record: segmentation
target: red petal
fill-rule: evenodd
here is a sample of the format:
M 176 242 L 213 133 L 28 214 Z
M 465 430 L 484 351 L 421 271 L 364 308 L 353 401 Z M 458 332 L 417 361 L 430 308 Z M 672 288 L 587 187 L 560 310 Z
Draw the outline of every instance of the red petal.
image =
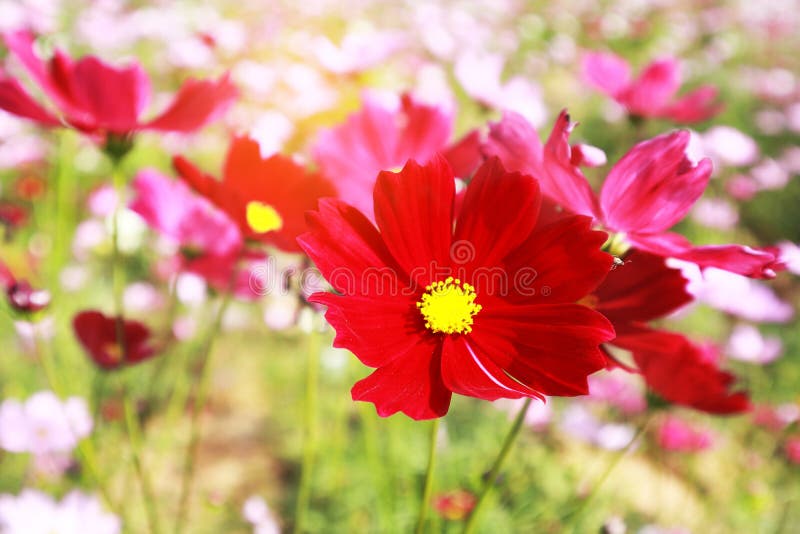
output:
M 79 341 L 98 366 L 105 369 L 113 369 L 126 364 L 136 363 L 155 355 L 154 347 L 149 346 L 150 332 L 146 326 L 137 321 L 128 320 L 123 322 L 123 343 L 124 351 L 120 349 L 120 355 L 110 353 L 110 347 L 118 347 L 118 319 L 111 317 L 107 317 L 98 311 L 91 310 L 78 313 L 73 320 L 73 328 Z
M 353 400 L 365 401 L 374 403 L 380 416 L 386 417 L 399 411 L 416 420 L 428 419 L 440 417 L 447 413 L 452 395 L 443 383 L 441 373 L 441 347 L 429 342 L 421 342 L 415 347 L 386 366 L 379 368 L 370 375 L 356 383 L 351 390 Z
M 583 216 L 566 216 L 541 229 L 535 230 L 530 236 L 505 262 L 510 285 L 507 299 L 516 302 L 540 302 L 550 304 L 573 303 L 590 293 L 599 285 L 611 268 L 613 258 L 599 249 L 607 238 L 605 232 L 591 230 L 591 219 Z
M 682 275 L 680 270 L 667 267 L 664 258 L 644 252 L 635 251 L 626 256 L 623 264 L 610 271 L 607 277 L 594 293 L 599 300 L 597 309 L 607 317 L 615 326 L 621 321 L 637 321 L 646 322 L 662 317 L 684 305 L 692 301 L 693 297 L 686 290 L 687 281 Z
M 488 357 L 482 354 L 472 346 L 465 336 L 447 336 L 444 340 L 442 355 L 442 375 L 446 387 L 455 393 L 491 401 L 501 398 L 543 397 L 535 391 L 512 379 Z
M 703 193 L 709 180 L 712 168 L 711 162 L 707 157 L 694 166 L 688 159 L 685 152 L 689 141 L 689 131 L 679 131 L 654 138 L 638 144 L 625 155 L 612 169 L 603 185 L 600 200 L 609 229 L 626 232 L 655 233 L 664 231 L 683 219 L 691 207 Z
M 573 304 L 535 305 L 505 305 L 499 302 L 486 302 L 482 311 L 476 316 L 470 338 L 483 353 L 487 355 L 510 376 L 525 385 L 545 395 L 581 395 L 588 393 L 587 376 L 605 367 L 606 359 L 598 346 L 614 337 L 613 327 L 602 315 L 586 307 Z
M 213 177 L 202 173 L 196 166 L 181 156 L 174 156 L 173 165 L 182 180 L 198 193 L 206 198 L 223 211 L 242 229 L 248 227 L 245 217 L 246 203 L 235 191 L 225 188 L 221 182 Z
M 237 89 L 230 81 L 227 74 L 216 81 L 188 79 L 181 87 L 170 106 L 156 118 L 143 126 L 146 128 L 165 131 L 173 131 L 185 133 L 193 132 L 222 114 L 234 102 L 238 95 Z
M 348 297 L 335 295 L 328 293 L 316 293 L 310 297 L 309 301 L 328 306 L 326 319 L 336 332 L 334 346 L 351 350 L 366 366 L 379 367 L 387 365 L 410 350 L 418 343 L 421 336 L 428 335 L 424 330 L 419 313 L 413 300 L 409 298 L 387 296 L 381 297 Z
M 448 163 L 438 155 L 423 167 L 411 159 L 399 173 L 380 172 L 374 193 L 374 202 L 376 219 L 385 243 L 400 267 L 420 285 L 425 286 L 434 278 L 434 270 L 449 266 L 452 231 L 454 188 L 454 177 Z
M 409 281 L 404 276 L 402 283 L 399 276 L 400 272 L 379 233 L 361 212 L 339 200 L 331 199 L 324 199 L 319 201 L 319 211 L 306 214 L 309 231 L 298 238 L 299 245 L 314 262 L 325 278 L 337 291 L 346 295 L 359 296 L 387 296 L 396 295 L 407 287 Z
M 17 116 L 31 120 L 46 126 L 58 126 L 62 125 L 61 121 L 40 105 L 34 100 L 31 97 L 17 80 L 5 77 L 5 73 L 0 70 L 0 109 Z
M 481 166 L 468 187 L 456 226 L 450 261 L 457 271 L 457 276 L 472 281 L 473 285 L 478 284 L 473 275 L 475 269 L 499 266 L 507 255 L 527 239 L 536 224 L 541 200 L 538 183 L 529 176 L 518 173 L 507 173 L 497 157 L 492 157 Z
M 483 157 L 481 153 L 481 138 L 479 130 L 472 130 L 467 134 L 444 150 L 442 154 L 448 161 L 452 169 L 455 176 L 461 178 L 469 178 L 483 161 Z

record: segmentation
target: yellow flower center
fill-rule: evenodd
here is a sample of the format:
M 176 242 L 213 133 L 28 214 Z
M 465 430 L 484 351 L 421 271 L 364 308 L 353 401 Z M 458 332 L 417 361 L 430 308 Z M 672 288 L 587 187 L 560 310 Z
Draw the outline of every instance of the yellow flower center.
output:
M 248 224 L 253 231 L 260 234 L 266 233 L 272 231 L 281 229 L 283 225 L 283 220 L 279 213 L 272 206 L 256 201 L 252 201 L 247 204 L 246 211 L 246 219 Z
M 445 280 L 436 282 L 426 287 L 426 291 L 416 305 L 425 320 L 425 326 L 434 333 L 463 334 L 471 332 L 474 317 L 482 308 L 481 304 L 475 304 L 476 294 L 473 286 L 458 279 L 449 277 Z

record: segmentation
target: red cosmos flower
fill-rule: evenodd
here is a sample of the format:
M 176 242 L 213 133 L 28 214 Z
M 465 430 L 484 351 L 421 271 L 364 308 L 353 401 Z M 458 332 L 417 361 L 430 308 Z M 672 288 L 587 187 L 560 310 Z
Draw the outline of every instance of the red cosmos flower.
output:
M 632 81 L 630 65 L 622 58 L 612 53 L 588 53 L 582 59 L 583 80 L 611 97 L 626 108 L 632 116 L 641 117 L 665 118 L 684 123 L 701 122 L 718 114 L 722 109 L 721 105 L 714 102 L 718 92 L 715 86 L 704 85 L 678 99 L 674 98 L 681 84 L 680 66 L 674 58 L 667 58 L 654 61 L 647 65 L 638 78 Z
M 376 177 L 381 170 L 399 168 L 410 159 L 422 162 L 427 161 L 439 152 L 443 152 L 457 177 L 469 177 L 481 162 L 478 131 L 471 132 L 455 144 L 449 146 L 454 119 L 452 113 L 444 109 L 420 103 L 409 94 L 403 94 L 398 108 L 393 108 L 372 98 L 365 98 L 362 109 L 349 117 L 345 123 L 321 133 L 312 149 L 314 156 L 324 174 L 333 180 L 341 198 L 364 213 L 373 221 L 373 191 Z
M 215 117 L 231 104 L 237 95 L 236 89 L 225 75 L 215 82 L 191 80 L 186 81 L 171 104 L 158 116 L 148 121 L 141 121 L 140 117 L 150 101 L 150 82 L 139 64 L 135 64 L 122 68 L 110 66 L 91 55 L 75 61 L 57 49 L 49 62 L 45 63 L 33 51 L 34 38 L 29 32 L 19 31 L 3 35 L 6 45 L 21 63 L 39 87 L 58 109 L 59 115 L 54 114 L 36 102 L 16 79 L 9 77 L 0 67 L 0 109 L 49 127 L 68 125 L 89 134 L 124 136 L 139 130 L 171 131 L 188 133 L 196 130 Z
M 462 520 L 468 516 L 475 506 L 477 499 L 473 494 L 465 490 L 454 490 L 438 495 L 434 498 L 433 507 L 442 517 L 448 520 L 455 521 Z
M 730 387 L 736 379 L 733 375 L 718 368 L 718 355 L 712 348 L 695 345 L 682 335 L 649 327 L 648 322 L 666 315 L 691 301 L 692 297 L 686 290 L 687 281 L 678 270 L 667 267 L 663 258 L 634 250 L 625 258 L 624 264 L 612 270 L 590 298 L 596 309 L 608 318 L 615 328 L 616 338 L 608 344 L 630 351 L 635 363 L 650 389 L 668 401 L 711 413 L 720 414 L 738 413 L 749 410 L 748 395 L 743 392 L 731 392 Z
M 79 312 L 73 319 L 73 328 L 79 341 L 95 363 L 102 369 L 111 370 L 143 361 L 155 354 L 156 349 L 150 345 L 151 332 L 145 325 L 137 321 L 108 317 L 95 310 Z
M 539 179 L 542 192 L 568 211 L 593 217 L 597 224 L 615 234 L 612 238 L 613 252 L 621 254 L 631 246 L 660 256 L 677 258 L 705 267 L 715 267 L 755 278 L 769 278 L 775 275 L 776 257 L 770 252 L 739 245 L 693 246 L 685 237 L 667 230 L 685 217 L 692 206 L 705 190 L 712 170 L 711 162 L 707 157 L 695 165 L 685 156 L 690 134 L 686 131 L 675 131 L 638 144 L 612 167 L 597 197 L 579 168 L 573 165 L 568 139 L 572 126 L 565 110 L 560 115 L 546 144 L 542 146 L 534 129 L 523 117 L 509 112 L 505 114 L 502 121 L 491 125 L 489 138 L 484 148 L 486 154 L 499 156 L 508 168 L 531 174 Z
M 309 300 L 328 306 L 326 317 L 337 333 L 333 345 L 351 350 L 364 364 L 378 369 L 352 387 L 352 399 L 373 402 L 382 417 L 401 411 L 415 420 L 443 416 L 448 410 L 452 392 L 483 399 L 581 395 L 588 393 L 587 376 L 605 366 L 598 344 L 613 338 L 613 330 L 604 316 L 575 302 L 591 291 L 610 268 L 611 257 L 599 250 L 606 234 L 591 230 L 589 217 L 570 216 L 535 232 L 541 197 L 536 180 L 519 173 L 507 173 L 496 157 L 484 163 L 468 187 L 460 214 L 454 219 L 454 176 L 446 160 L 438 156 L 422 167 L 411 159 L 399 173 L 381 172 L 375 185 L 374 200 L 377 230 L 363 214 L 340 200 L 326 199 L 308 217 L 310 231 L 297 240 L 338 294 L 314 293 Z
M 322 175 L 310 172 L 290 158 L 279 154 L 262 159 L 259 146 L 255 140 L 245 137 L 235 137 L 229 149 L 221 181 L 202 173 L 182 156 L 174 157 L 174 166 L 184 181 L 226 213 L 239 227 L 244 237 L 271 244 L 287 252 L 301 252 L 295 238 L 305 230 L 304 212 L 316 207 L 317 198 L 335 195 L 333 187 Z

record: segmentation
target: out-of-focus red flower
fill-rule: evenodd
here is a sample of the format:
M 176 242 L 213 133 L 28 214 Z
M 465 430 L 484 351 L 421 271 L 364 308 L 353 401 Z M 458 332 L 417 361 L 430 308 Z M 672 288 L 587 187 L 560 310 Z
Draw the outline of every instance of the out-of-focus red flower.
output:
M 477 501 L 476 496 L 466 490 L 453 490 L 434 497 L 433 506 L 436 511 L 445 519 L 453 521 L 457 521 L 465 519 L 470 513 L 474 507 Z
M 686 290 L 687 281 L 678 269 L 669 268 L 661 257 L 639 251 L 633 251 L 625 257 L 624 262 L 611 271 L 592 296 L 596 309 L 605 315 L 614 326 L 617 337 L 608 344 L 630 351 L 635 363 L 650 389 L 668 401 L 711 413 L 724 414 L 741 412 L 750 409 L 747 393 L 729 391 L 735 376 L 718 368 L 718 354 L 710 347 L 697 346 L 680 334 L 650 328 L 649 322 L 663 317 L 691 301 L 692 297 Z M 610 364 L 618 363 L 608 352 Z
M 4 290 L 9 304 L 14 311 L 25 314 L 34 313 L 42 310 L 49 306 L 51 297 L 47 290 L 39 289 L 34 289 L 27 280 L 18 280 L 4 263 L 0 260 L 0 287 Z
M 630 66 L 623 58 L 611 53 L 591 53 L 584 54 L 582 61 L 583 76 L 585 81 L 609 96 L 625 107 L 630 115 L 645 118 L 666 118 L 681 123 L 695 123 L 709 119 L 722 111 L 723 106 L 715 101 L 718 93 L 717 88 L 710 85 L 704 85 L 679 98 L 675 98 L 681 84 L 680 64 L 673 58 L 659 59 L 648 64 L 636 79 L 632 79 Z
M 614 234 L 613 241 L 622 253 L 631 246 L 660 256 L 677 258 L 705 267 L 715 267 L 755 278 L 772 278 L 775 274 L 776 256 L 767 251 L 739 245 L 694 246 L 684 237 L 668 230 L 684 218 L 705 189 L 711 174 L 711 162 L 707 157 L 696 164 L 687 159 L 686 151 L 690 137 L 688 131 L 677 131 L 659 136 L 636 145 L 610 170 L 598 198 L 578 167 L 573 164 L 568 138 L 573 126 L 565 110 L 560 115 L 546 144 L 542 146 L 537 133 L 525 119 L 512 113 L 506 113 L 502 121 L 491 125 L 489 137 L 484 149 L 485 154 L 499 156 L 508 168 L 531 174 L 539 179 L 543 193 L 567 211 L 593 217 L 598 225 Z
M 38 176 L 32 175 L 25 175 L 15 181 L 14 186 L 16 194 L 22 199 L 30 201 L 36 200 L 43 195 L 46 189 L 44 180 Z
M 420 103 L 408 94 L 403 94 L 398 107 L 392 108 L 370 97 L 365 98 L 362 109 L 349 117 L 345 123 L 321 133 L 313 147 L 313 153 L 324 174 L 333 181 L 341 198 L 373 220 L 373 193 L 376 177 L 381 170 L 401 168 L 409 159 L 424 163 L 440 152 L 445 155 L 457 177 L 468 178 L 481 162 L 478 132 L 473 132 L 449 146 L 453 123 L 452 113 L 442 108 Z
M 800 435 L 794 435 L 787 439 L 784 445 L 784 449 L 787 459 L 792 463 L 800 465 Z
M 150 82 L 140 65 L 134 64 L 121 68 L 113 67 L 90 55 L 75 61 L 58 49 L 47 63 L 43 61 L 34 52 L 34 37 L 25 30 L 4 34 L 6 45 L 59 112 L 55 114 L 34 100 L 20 83 L 0 68 L 0 109 L 49 127 L 68 125 L 89 134 L 101 135 L 106 141 L 108 135 L 125 136 L 140 130 L 170 131 L 188 133 L 198 129 L 224 111 L 237 96 L 237 91 L 226 75 L 215 81 L 187 80 L 179 90 L 172 103 L 159 115 L 152 119 L 143 121 L 141 117 L 150 101 Z
M 182 156 L 174 157 L 174 165 L 183 180 L 227 214 L 237 225 L 246 238 L 270 244 L 289 252 L 301 252 L 295 240 L 305 229 L 304 212 L 316 208 L 318 198 L 336 195 L 333 187 L 323 175 L 311 172 L 288 157 L 278 154 L 265 158 L 261 156 L 258 142 L 247 137 L 235 137 L 232 142 L 227 157 L 221 181 L 204 174 Z
M 337 333 L 334 346 L 350 349 L 364 364 L 378 369 L 352 387 L 352 398 L 375 403 L 379 415 L 388 416 L 399 411 L 417 420 L 439 417 L 448 411 L 452 392 L 483 399 L 581 395 L 588 393 L 587 376 L 604 367 L 605 360 L 597 345 L 614 337 L 612 327 L 602 315 L 575 302 L 591 292 L 609 269 L 612 258 L 599 250 L 606 234 L 591 230 L 588 217 L 572 216 L 535 231 L 541 198 L 536 181 L 526 175 L 506 172 L 496 157 L 481 166 L 467 188 L 462 211 L 454 218 L 454 176 L 446 160 L 436 156 L 423 167 L 412 160 L 399 173 L 381 172 L 374 189 L 377 230 L 364 215 L 340 200 L 325 199 L 308 218 L 310 231 L 297 240 L 338 294 L 316 292 L 309 300 L 328 306 L 326 317 Z
M 6 225 L 13 230 L 23 225 L 28 220 L 28 211 L 23 207 L 13 203 L 0 201 L 0 224 Z
M 157 350 L 151 343 L 151 332 L 145 325 L 137 321 L 105 316 L 100 311 L 89 310 L 78 313 L 73 319 L 73 329 L 79 341 L 96 365 L 105 370 L 117 369 L 123 366 L 136 364 L 155 355 Z
M 660 446 L 665 450 L 677 452 L 695 452 L 705 450 L 713 446 L 714 440 L 713 434 L 709 430 L 695 428 L 685 421 L 675 416 L 668 416 L 660 424 L 657 431 L 657 439 Z

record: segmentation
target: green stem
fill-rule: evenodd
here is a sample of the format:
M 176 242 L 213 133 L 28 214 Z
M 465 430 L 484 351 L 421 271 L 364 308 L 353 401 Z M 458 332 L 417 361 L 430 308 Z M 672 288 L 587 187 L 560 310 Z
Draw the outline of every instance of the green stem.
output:
M 432 422 L 430 433 L 430 438 L 428 462 L 422 500 L 415 534 L 423 534 L 428 511 L 430 504 L 433 486 L 433 474 L 435 469 L 436 449 L 440 419 L 438 418 Z
M 304 436 L 300 482 L 299 484 L 293 532 L 297 534 L 301 533 L 305 525 L 305 521 L 310 499 L 312 471 L 316 445 L 316 433 L 317 420 L 316 411 L 318 384 L 318 372 L 320 345 L 319 334 L 315 331 L 315 326 L 312 322 L 312 327 L 308 339 L 308 345 L 306 375 L 306 390 L 304 424 Z
M 568 529 L 564 529 L 565 532 L 570 531 L 574 532 L 578 530 L 580 520 L 590 504 L 598 494 L 599 490 L 621 462 L 621 460 L 629 455 L 636 447 L 652 421 L 653 417 L 650 415 L 641 426 L 630 442 L 607 466 L 593 487 L 590 493 L 580 504 L 577 509 L 572 512 L 569 517 Z
M 381 457 L 378 441 L 378 432 L 375 412 L 371 405 L 364 403 L 358 403 L 357 407 L 362 422 L 363 430 L 364 445 L 373 485 L 375 489 L 375 496 L 377 501 L 376 520 L 376 530 L 380 532 L 395 532 L 395 523 L 392 519 L 394 502 L 387 488 L 391 488 L 392 478 L 391 473 L 387 472 L 387 466 L 391 462 L 385 462 Z
M 517 415 L 493 464 L 478 496 L 475 506 L 468 518 L 463 530 L 463 534 L 469 534 L 473 532 L 477 525 L 476 521 L 487 496 L 496 483 L 497 478 L 505 460 L 513 445 L 519 433 L 532 400 L 531 398 L 527 398 Z
M 231 283 L 222 300 L 205 339 L 200 357 L 201 363 L 199 380 L 196 393 L 192 407 L 190 425 L 190 439 L 184 462 L 178 511 L 174 533 L 180 534 L 184 529 L 188 514 L 191 489 L 194 479 L 196 458 L 201 435 L 201 428 L 200 421 L 208 393 L 210 381 L 211 358 L 214 341 L 221 328 L 223 317 L 232 299 L 233 293 L 233 283 Z
M 124 416 L 127 435 L 128 435 L 132 458 L 136 475 L 139 481 L 145 506 L 148 524 L 151 534 L 157 534 L 160 532 L 156 502 L 152 486 L 143 462 L 141 451 L 142 439 L 142 431 L 139 423 L 138 416 L 130 395 L 124 388 L 122 392 Z

